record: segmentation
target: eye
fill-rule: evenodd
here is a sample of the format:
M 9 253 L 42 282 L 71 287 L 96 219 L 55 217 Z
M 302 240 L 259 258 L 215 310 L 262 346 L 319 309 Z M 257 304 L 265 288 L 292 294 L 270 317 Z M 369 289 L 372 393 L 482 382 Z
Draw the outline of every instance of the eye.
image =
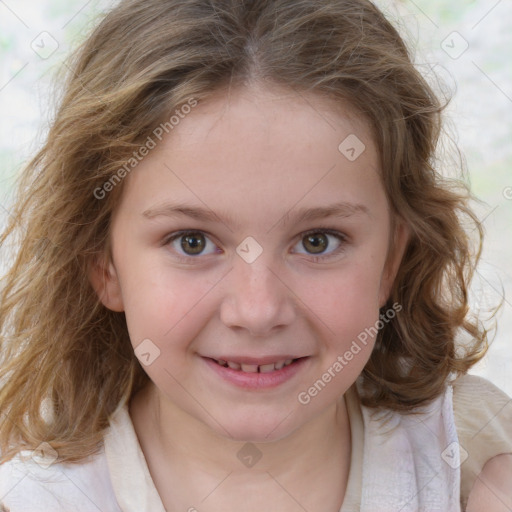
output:
M 214 253 L 217 247 L 202 231 L 183 231 L 174 234 L 167 238 L 164 245 L 170 245 L 172 249 L 178 256 L 185 258 Z M 205 252 L 206 248 L 210 250 L 210 252 Z
M 302 237 L 296 247 L 300 245 L 307 251 L 306 254 L 315 255 L 320 255 L 321 258 L 325 258 L 339 254 L 344 248 L 344 243 L 347 237 L 342 233 L 328 229 L 319 228 L 302 234 Z M 332 247 L 332 250 L 326 251 Z M 301 251 L 293 251 L 297 253 Z
M 306 254 L 312 255 L 314 261 L 325 259 L 338 254 L 344 250 L 347 239 L 345 234 L 330 229 L 319 228 L 303 233 L 301 239 L 296 245 L 292 252 L 301 253 L 300 249 L 295 249 L 300 245 L 306 250 Z M 188 261 L 195 257 L 221 252 L 208 236 L 204 232 L 188 230 L 174 233 L 165 239 L 164 244 L 170 246 L 176 257 L 181 260 Z

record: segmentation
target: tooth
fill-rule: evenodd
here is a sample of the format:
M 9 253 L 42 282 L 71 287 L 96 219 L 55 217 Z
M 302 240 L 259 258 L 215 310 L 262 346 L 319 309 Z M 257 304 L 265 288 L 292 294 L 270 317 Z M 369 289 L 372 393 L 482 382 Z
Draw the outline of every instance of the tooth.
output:
M 284 361 L 280 361 L 275 363 L 275 369 L 278 370 L 282 369 L 284 365 Z
M 259 368 L 260 373 L 266 373 L 274 371 L 275 367 L 273 363 L 270 364 L 260 365 Z
M 293 359 L 288 359 L 284 361 L 284 366 L 290 365 L 293 361 Z
M 226 366 L 227 364 L 228 363 L 224 360 L 220 360 L 222 359 L 218 360 L 217 359 L 218 364 L 220 364 L 222 366 Z
M 230 368 L 236 370 L 240 370 L 241 367 L 239 363 L 228 361 L 227 363 L 229 367 Z
M 251 373 L 255 373 L 258 372 L 258 365 L 248 364 L 241 364 L 241 367 L 242 371 Z

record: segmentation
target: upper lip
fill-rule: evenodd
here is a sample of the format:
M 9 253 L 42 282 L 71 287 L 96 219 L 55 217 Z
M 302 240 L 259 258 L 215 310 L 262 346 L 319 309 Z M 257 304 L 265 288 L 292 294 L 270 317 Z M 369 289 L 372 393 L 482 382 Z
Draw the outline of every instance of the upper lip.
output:
M 297 359 L 306 356 L 300 356 L 285 354 L 278 354 L 280 355 L 275 355 L 259 357 L 247 356 L 234 355 L 216 356 L 204 356 L 212 359 L 219 360 L 228 361 L 240 364 L 249 364 L 261 366 L 262 365 L 274 363 L 281 361 L 285 361 L 291 359 Z

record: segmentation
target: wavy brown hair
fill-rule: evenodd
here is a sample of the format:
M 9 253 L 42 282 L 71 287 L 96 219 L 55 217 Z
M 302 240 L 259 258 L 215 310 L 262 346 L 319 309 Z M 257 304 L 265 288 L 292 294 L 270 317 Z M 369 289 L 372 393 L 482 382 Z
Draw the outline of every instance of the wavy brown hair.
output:
M 469 316 L 468 287 L 481 247 L 482 228 L 467 203 L 471 196 L 462 181 L 447 181 L 436 167 L 435 153 L 441 131 L 442 104 L 412 63 L 412 56 L 397 31 L 373 4 L 364 0 L 125 0 L 111 10 L 68 62 L 69 71 L 59 106 L 44 146 L 21 173 L 9 224 L 0 239 L 3 248 L 11 238 L 17 249 L 2 284 L 0 310 L 0 409 L 3 416 L 0 431 L 2 461 L 8 460 L 21 449 L 33 449 L 46 440 L 58 453 L 61 461 L 76 462 L 98 451 L 110 416 L 149 381 L 134 354 L 123 313 L 112 312 L 101 304 L 87 277 L 92 262 L 99 257 L 109 258 L 109 224 L 124 187 L 122 182 L 101 200 L 93 192 L 113 177 L 165 117 L 194 97 L 199 102 L 214 91 L 257 81 L 288 87 L 300 93 L 315 94 L 339 102 L 349 102 L 370 125 L 380 156 L 382 179 L 392 211 L 408 223 L 412 234 L 388 303 L 401 303 L 403 310 L 379 332 L 376 346 L 362 374 L 366 387 L 364 404 L 407 411 L 440 395 L 451 372 L 464 373 L 483 356 L 487 347 L 486 329 Z M 455 352 L 458 333 L 470 334 L 463 355 Z M 473 246 L 464 219 L 470 222 L 477 239 Z

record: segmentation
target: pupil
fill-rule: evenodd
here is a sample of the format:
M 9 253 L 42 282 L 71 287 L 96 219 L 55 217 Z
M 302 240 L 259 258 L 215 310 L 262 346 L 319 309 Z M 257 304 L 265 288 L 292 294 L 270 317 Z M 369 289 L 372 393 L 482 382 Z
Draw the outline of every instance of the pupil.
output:
M 182 248 L 186 253 L 191 254 L 197 254 L 201 253 L 205 245 L 204 236 L 200 234 L 194 235 L 183 235 L 181 243 Z
M 312 249 L 308 249 L 305 244 L 305 246 L 310 252 L 317 253 L 323 252 L 327 247 L 328 243 L 327 236 L 320 234 L 314 234 L 312 235 L 308 235 L 306 239 L 307 243 L 311 245 Z

